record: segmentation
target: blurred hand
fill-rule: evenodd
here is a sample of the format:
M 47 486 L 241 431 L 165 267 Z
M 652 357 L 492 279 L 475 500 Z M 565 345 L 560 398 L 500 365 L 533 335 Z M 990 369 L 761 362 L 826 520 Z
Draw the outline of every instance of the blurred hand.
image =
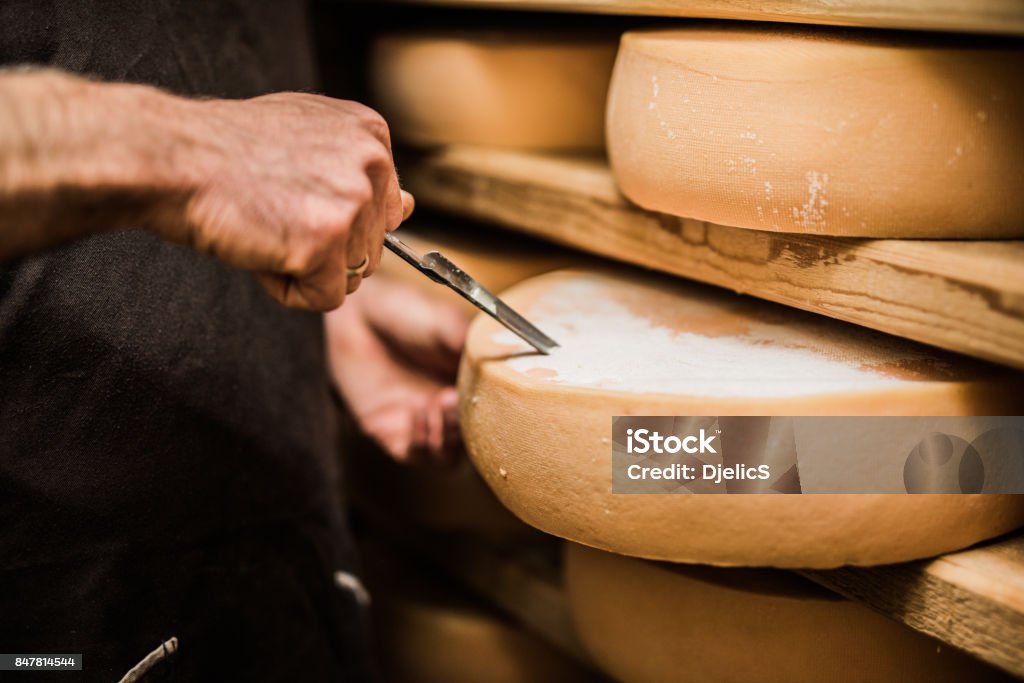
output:
M 403 204 L 393 161 L 387 124 L 377 113 L 359 103 L 300 93 L 281 93 L 245 100 L 180 101 L 182 135 L 186 141 L 181 164 L 194 170 L 180 199 L 157 211 L 149 226 L 162 236 L 212 254 L 232 266 L 255 272 L 269 293 L 286 306 L 322 311 L 334 309 L 361 284 L 362 276 L 348 276 L 346 271 L 368 261 L 364 276 L 372 274 L 379 262 L 385 232 L 398 226 L 403 218 Z
M 398 462 L 452 463 L 461 451 L 462 445 L 458 424 L 457 397 L 454 382 L 469 320 L 468 313 L 456 304 L 432 299 L 413 286 L 380 276 L 366 282 L 362 290 L 342 308 L 326 316 L 329 363 L 334 382 L 362 430 Z

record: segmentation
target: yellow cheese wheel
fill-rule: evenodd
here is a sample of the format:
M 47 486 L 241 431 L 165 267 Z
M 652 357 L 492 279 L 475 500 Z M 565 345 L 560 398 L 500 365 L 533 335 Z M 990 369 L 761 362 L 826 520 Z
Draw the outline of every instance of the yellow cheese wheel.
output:
M 453 467 L 417 466 L 396 463 L 370 448 L 349 449 L 346 483 L 356 506 L 370 516 L 424 527 L 435 531 L 472 533 L 496 542 L 518 541 L 537 532 L 517 519 L 495 497 L 467 459 Z M 492 291 L 499 292 L 524 279 L 564 267 L 593 263 L 594 259 L 532 238 L 478 225 L 456 222 L 442 227 L 436 219 L 415 218 L 394 234 L 420 254 L 436 249 Z M 479 313 L 478 309 L 448 288 L 430 280 L 393 254 L 385 254 L 375 277 L 386 277 L 402 281 L 436 299 L 452 302 L 460 306 L 468 318 Z
M 780 570 L 669 565 L 632 558 L 570 544 L 566 554 L 566 583 L 571 612 L 582 642 L 599 666 L 621 683 L 703 683 L 757 681 L 762 683 L 919 681 L 924 682 L 1004 680 L 1007 676 L 983 663 L 856 603 L 838 596 L 802 578 Z
M 609 80 L 617 48 L 615 37 L 588 37 L 519 30 L 503 31 L 407 33 L 382 36 L 374 42 L 370 58 L 370 78 L 376 104 L 390 124 L 394 137 L 419 146 L 431 146 L 457 143 L 541 150 L 601 150 L 604 145 L 604 111 Z
M 470 330 L 459 378 L 461 419 L 468 450 L 480 473 L 505 505 L 523 520 L 549 533 L 599 548 L 654 559 L 724 565 L 831 567 L 845 564 L 868 565 L 903 561 L 957 549 L 1008 531 L 1024 523 L 1024 496 L 1007 495 L 773 494 L 629 495 L 611 493 L 612 417 L 630 415 L 728 416 L 853 415 L 1019 415 L 1024 394 L 1021 375 L 833 320 L 697 285 L 634 273 L 562 271 L 526 281 L 506 292 L 505 300 L 562 345 L 549 356 L 538 355 L 492 321 L 478 317 Z M 800 455 L 800 469 L 832 456 L 827 449 Z
M 624 195 L 645 208 L 731 226 L 774 231 L 872 237 L 999 238 L 1024 237 L 1024 90 L 1024 49 L 995 40 L 833 32 L 795 28 L 694 28 L 632 32 L 623 35 L 608 104 L 608 150 L 613 170 Z
M 466 604 L 442 603 L 386 598 L 377 613 L 380 623 L 381 647 L 388 679 L 394 683 L 556 683 L 592 680 L 580 667 L 532 635 L 511 623 L 486 611 Z
M 435 576 L 417 569 L 418 565 L 405 558 L 390 554 L 384 547 L 364 544 L 362 548 L 370 584 L 371 605 L 385 680 L 394 683 L 565 683 L 592 680 L 587 670 L 526 630 L 465 595 L 463 591 Z

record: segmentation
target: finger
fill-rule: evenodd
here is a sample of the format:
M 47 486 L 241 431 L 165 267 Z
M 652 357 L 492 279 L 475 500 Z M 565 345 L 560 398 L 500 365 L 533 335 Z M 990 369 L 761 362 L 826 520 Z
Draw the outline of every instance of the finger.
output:
M 451 447 L 456 448 L 460 446 L 462 442 L 458 407 L 458 394 L 455 387 L 447 387 L 441 391 L 439 398 L 439 402 L 442 412 L 444 427 L 446 448 Z
M 380 262 L 386 232 L 401 225 L 402 207 L 401 192 L 393 162 L 389 154 L 386 161 L 370 166 L 369 173 L 374 192 L 372 199 L 374 220 L 367 234 L 367 240 L 369 263 L 365 276 L 368 277 L 374 273 Z
M 370 256 L 369 235 L 374 229 L 373 225 L 376 220 L 374 204 L 370 202 L 363 207 L 354 220 L 345 251 L 345 265 L 346 291 L 350 293 L 355 292 L 359 287 L 365 274 L 369 269 Z M 362 273 L 357 274 L 350 271 L 361 269 L 365 263 L 366 265 Z
M 260 284 L 276 301 L 290 308 L 321 312 L 332 310 L 341 306 L 344 300 L 344 292 L 335 285 L 324 285 L 316 275 L 303 279 L 297 279 L 291 276 L 265 272 L 254 274 Z
M 446 387 L 440 393 L 438 399 L 442 415 L 444 440 L 442 457 L 447 464 L 455 464 L 464 454 L 464 449 L 458 415 L 458 397 L 455 387 Z
M 410 408 L 411 424 L 411 432 L 408 449 L 406 456 L 411 462 L 422 462 L 428 454 L 429 431 L 428 408 L 421 399 L 415 402 Z
M 325 255 L 321 264 L 309 273 L 294 274 L 286 279 L 287 285 L 284 294 L 284 302 L 287 306 L 321 312 L 333 310 L 341 306 L 349 289 L 349 283 L 342 255 L 344 247 L 338 245 Z
M 385 228 L 389 231 L 396 229 L 401 224 L 405 217 L 404 210 L 404 202 L 396 170 L 392 162 L 385 174 L 385 187 L 383 199 L 384 214 L 386 223 Z
M 413 286 L 388 283 L 393 286 L 388 294 L 375 297 L 373 306 L 363 312 L 368 325 L 389 347 L 405 359 L 413 361 L 422 372 L 433 374 L 447 383 L 454 380 L 470 319 L 464 308 L 431 299 Z
M 394 410 L 388 423 L 378 434 L 372 435 L 379 445 L 391 458 L 400 463 L 409 463 L 414 456 L 415 436 L 415 415 L 410 411 L 404 408 Z
M 286 293 L 288 288 L 288 276 L 280 275 L 268 272 L 258 272 L 253 274 L 261 286 L 266 290 L 269 295 L 281 304 L 285 304 Z
M 401 201 L 402 205 L 402 220 L 403 222 L 409 218 L 415 209 L 415 198 L 411 193 L 405 190 L 400 190 Z

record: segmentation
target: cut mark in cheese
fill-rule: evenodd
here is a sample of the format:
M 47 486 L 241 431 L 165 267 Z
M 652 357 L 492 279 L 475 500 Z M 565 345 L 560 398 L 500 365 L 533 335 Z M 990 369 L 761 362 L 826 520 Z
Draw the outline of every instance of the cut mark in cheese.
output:
M 742 318 L 743 310 L 756 311 L 758 304 L 726 295 L 709 296 L 710 302 L 697 299 L 670 300 L 671 296 L 653 288 L 631 306 L 626 296 L 608 292 L 603 280 L 584 276 L 555 284 L 542 301 L 531 309 L 531 321 L 561 345 L 546 356 L 527 353 L 508 359 L 507 368 L 560 385 L 637 393 L 670 393 L 754 397 L 798 396 L 846 391 L 869 391 L 911 385 L 915 379 L 882 370 L 894 364 L 931 365 L 938 375 L 951 368 L 949 361 L 916 345 L 804 315 L 785 316 L 772 309 L 764 320 Z M 516 350 L 529 351 L 513 333 L 504 330 L 492 336 L 493 343 Z M 660 304 L 683 324 L 675 329 L 665 320 L 652 319 L 649 313 Z M 723 303 L 735 310 L 723 310 Z M 775 308 L 761 303 L 761 309 Z

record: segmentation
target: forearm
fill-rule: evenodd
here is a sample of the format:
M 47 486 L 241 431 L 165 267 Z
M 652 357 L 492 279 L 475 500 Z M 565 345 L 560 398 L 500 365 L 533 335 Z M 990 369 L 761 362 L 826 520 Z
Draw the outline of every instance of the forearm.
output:
M 0 260 L 11 258 L 94 232 L 140 225 L 169 202 L 180 201 L 188 191 L 188 179 L 177 156 L 185 149 L 175 122 L 183 120 L 181 108 L 194 104 L 147 87 L 93 82 L 50 70 L 0 71 Z
M 393 161 L 387 124 L 377 113 L 358 103 L 301 93 L 276 93 L 245 100 L 197 100 L 174 96 L 146 86 L 97 83 L 52 71 L 0 71 L 0 262 L 97 231 L 144 226 L 163 239 L 187 244 L 233 267 L 254 272 L 268 293 L 286 305 L 319 311 L 335 309 L 362 281 L 348 272 L 358 264 L 367 263 L 364 275 L 372 274 L 380 258 L 385 232 L 398 226 L 403 217 L 403 201 Z

